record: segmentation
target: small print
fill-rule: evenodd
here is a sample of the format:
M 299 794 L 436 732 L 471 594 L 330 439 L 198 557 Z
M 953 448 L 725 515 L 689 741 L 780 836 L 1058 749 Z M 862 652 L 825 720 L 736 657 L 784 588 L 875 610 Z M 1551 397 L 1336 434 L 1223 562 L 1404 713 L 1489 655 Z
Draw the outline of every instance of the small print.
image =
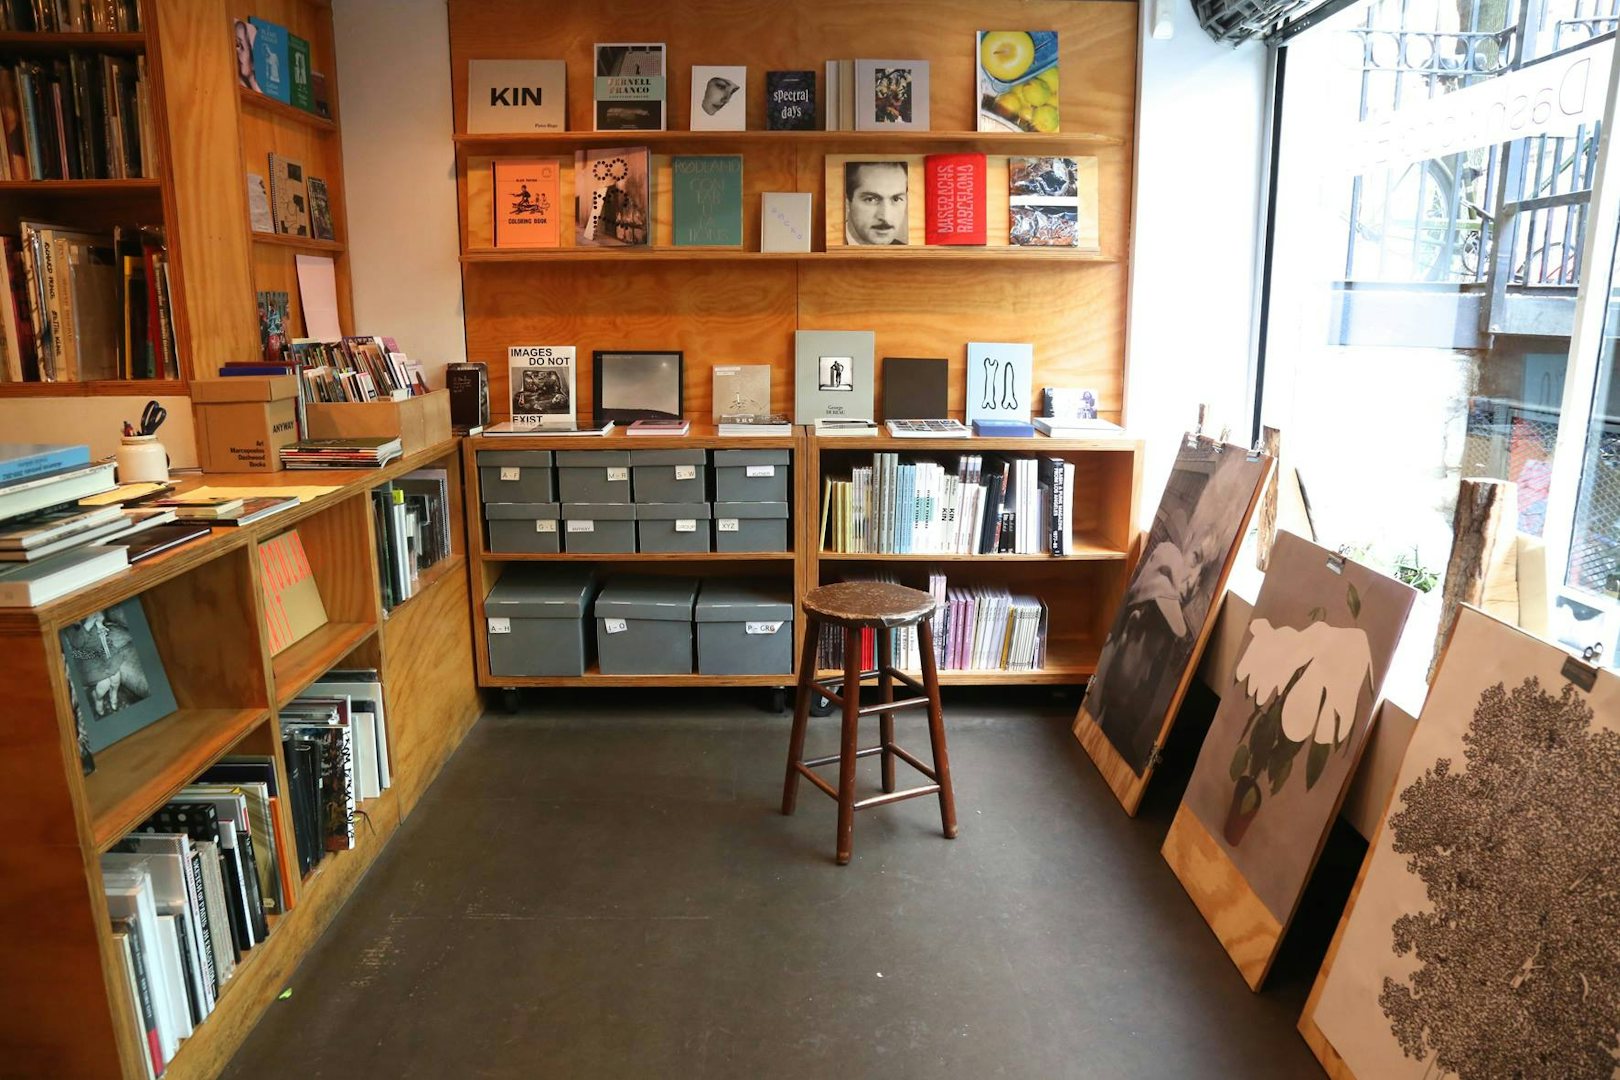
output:
M 846 356 L 823 356 L 818 358 L 818 389 L 823 392 L 853 392 L 853 358 Z
M 537 520 L 535 524 L 537 533 L 556 533 L 557 529 L 557 524 L 555 520 Z
M 500 470 L 500 474 L 499 479 L 504 482 L 511 481 L 519 481 L 521 476 L 521 471 L 520 467 L 504 466 Z
M 696 479 L 696 466 L 692 465 L 674 465 L 676 481 Z
M 677 519 L 674 523 L 675 532 L 680 533 L 695 533 L 696 529 L 696 519 Z

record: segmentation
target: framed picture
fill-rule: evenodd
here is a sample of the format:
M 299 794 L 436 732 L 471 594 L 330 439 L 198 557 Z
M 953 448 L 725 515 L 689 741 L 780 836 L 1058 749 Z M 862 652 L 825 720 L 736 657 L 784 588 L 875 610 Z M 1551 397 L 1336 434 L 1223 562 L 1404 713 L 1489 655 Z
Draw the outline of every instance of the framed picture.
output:
M 84 746 L 94 754 L 175 711 L 177 705 L 139 598 L 132 598 L 113 607 L 96 612 L 60 630 L 60 640 L 77 720 L 84 730 Z
M 598 428 L 608 422 L 628 422 L 643 419 L 679 419 L 683 417 L 683 353 L 678 351 L 599 351 L 593 351 L 593 422 Z

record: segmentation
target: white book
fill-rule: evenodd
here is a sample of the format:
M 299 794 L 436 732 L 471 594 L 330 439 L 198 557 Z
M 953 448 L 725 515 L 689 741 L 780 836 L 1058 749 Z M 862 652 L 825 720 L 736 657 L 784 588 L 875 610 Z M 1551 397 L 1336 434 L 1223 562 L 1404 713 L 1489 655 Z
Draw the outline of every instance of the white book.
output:
M 1074 462 L 1066 462 L 1063 466 L 1063 496 L 1060 511 L 1060 550 L 1063 555 L 1073 555 L 1073 510 L 1075 501 L 1076 468 Z
M 231 937 L 229 912 L 220 863 L 219 845 L 214 841 L 194 841 L 193 845 L 200 858 L 204 887 L 204 900 L 208 907 L 208 915 L 212 929 L 212 941 L 215 957 L 215 968 L 220 986 L 224 986 L 234 975 L 236 966 L 235 952 Z
M 156 921 L 157 914 L 148 873 L 144 870 L 117 870 L 103 873 L 103 884 L 109 915 L 114 918 L 132 919 L 138 932 L 137 948 L 147 975 L 159 1045 L 159 1054 L 164 1062 L 171 1060 L 178 1048 L 179 1040 L 172 1010 L 172 995 L 181 987 L 170 984 L 169 969 L 163 958 Z
M 165 967 L 165 976 L 173 995 L 169 1004 L 170 1016 L 179 1041 L 189 1037 L 194 1031 L 186 988 L 185 969 L 181 954 L 180 937 L 175 926 L 177 916 L 160 913 L 156 919 L 158 946 L 161 961 Z
M 156 868 L 164 868 L 164 877 L 153 871 L 154 893 L 162 910 L 168 911 L 174 896 L 173 879 L 167 876 L 171 865 L 180 878 L 179 886 L 183 894 L 183 905 L 189 925 L 196 980 L 203 992 L 204 1016 L 212 1011 L 216 1001 L 217 977 L 211 937 L 213 930 L 206 920 L 206 903 L 201 891 L 202 883 L 200 862 L 189 837 L 183 834 L 130 833 L 123 842 L 134 848 L 135 852 L 113 852 L 103 855 L 103 865 L 112 854 L 128 858 L 150 858 Z
M 0 566 L 0 607 L 32 607 L 40 605 L 113 575 L 128 566 L 127 548 L 90 544 L 36 561 Z
M 381 682 L 344 681 L 323 677 L 312 690 L 337 695 L 345 695 L 351 698 L 351 707 L 354 699 L 371 705 L 375 731 L 376 761 L 379 786 L 384 790 L 391 786 L 391 771 L 388 760 L 387 722 Z
M 207 974 L 212 966 L 211 957 L 205 962 L 201 951 L 202 937 L 192 910 L 189 862 L 175 845 L 168 851 L 123 852 L 117 851 L 104 853 L 100 860 L 104 871 L 125 871 L 144 870 L 150 877 L 156 909 L 160 916 L 176 916 L 187 920 L 186 948 L 190 956 L 191 992 L 205 1016 L 212 1010 L 214 998 Z M 165 840 L 186 839 L 182 837 L 165 837 Z
M 355 757 L 355 776 L 358 798 L 364 801 L 380 796 L 381 788 L 377 765 L 377 752 L 374 722 L 370 713 L 355 710 L 351 699 L 350 711 Z

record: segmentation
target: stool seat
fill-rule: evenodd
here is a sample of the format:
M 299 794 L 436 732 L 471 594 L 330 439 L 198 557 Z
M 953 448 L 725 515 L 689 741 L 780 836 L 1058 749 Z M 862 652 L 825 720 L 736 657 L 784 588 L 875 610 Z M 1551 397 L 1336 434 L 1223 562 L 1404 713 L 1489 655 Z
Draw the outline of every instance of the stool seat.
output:
M 820 621 L 848 627 L 897 628 L 915 625 L 933 614 L 936 604 L 932 596 L 919 590 L 882 582 L 849 581 L 822 586 L 810 591 L 802 601 L 805 612 Z

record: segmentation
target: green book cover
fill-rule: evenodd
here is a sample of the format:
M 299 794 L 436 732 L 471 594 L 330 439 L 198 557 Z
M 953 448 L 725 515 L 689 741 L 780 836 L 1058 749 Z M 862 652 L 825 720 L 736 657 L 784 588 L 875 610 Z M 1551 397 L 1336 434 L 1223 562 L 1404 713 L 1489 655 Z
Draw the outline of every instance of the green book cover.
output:
M 288 47 L 290 78 L 290 102 L 293 106 L 308 111 L 313 111 L 310 71 L 310 49 L 308 41 L 288 33 Z
M 743 238 L 742 209 L 742 157 L 738 155 L 677 156 L 672 157 L 673 203 L 673 237 L 675 246 L 741 247 Z

